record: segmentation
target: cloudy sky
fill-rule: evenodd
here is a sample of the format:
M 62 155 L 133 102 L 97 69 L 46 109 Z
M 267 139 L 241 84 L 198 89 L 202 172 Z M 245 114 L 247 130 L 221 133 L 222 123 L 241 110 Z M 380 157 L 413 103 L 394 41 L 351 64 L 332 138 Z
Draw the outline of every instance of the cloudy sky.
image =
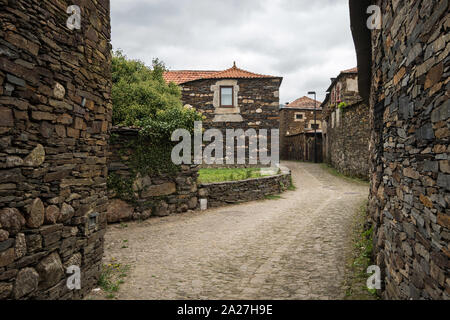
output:
M 280 103 L 290 102 L 312 90 L 317 91 L 319 100 L 323 99 L 331 77 L 335 77 L 340 71 L 356 66 L 356 56 L 350 30 L 348 0 L 111 0 L 112 29 L 112 41 L 114 49 L 122 49 L 129 58 L 139 59 L 150 65 L 153 57 L 160 58 L 171 70 L 222 70 L 230 68 L 235 60 L 238 67 L 253 72 L 284 77 L 280 95 Z

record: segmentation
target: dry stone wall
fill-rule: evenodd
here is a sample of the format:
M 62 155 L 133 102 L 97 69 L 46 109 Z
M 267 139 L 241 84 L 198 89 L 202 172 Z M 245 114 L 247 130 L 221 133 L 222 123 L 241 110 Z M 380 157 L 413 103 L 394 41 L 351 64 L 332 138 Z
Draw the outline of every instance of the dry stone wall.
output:
M 80 298 L 96 284 L 100 271 L 106 220 L 107 194 L 106 183 L 107 173 L 106 160 L 108 129 L 111 118 L 110 39 L 109 0 L 90 1 L 16 0 L 0 0 L 0 251 L 0 299 L 67 299 Z M 69 276 L 66 272 L 69 266 L 81 266 L 81 290 L 69 290 L 65 283 Z M 81 10 L 81 29 L 70 30 L 66 24 L 70 14 L 65 12 L 70 5 L 78 5 Z
M 246 180 L 204 184 L 199 185 L 199 199 L 207 199 L 207 205 L 212 208 L 245 202 L 259 200 L 263 199 L 267 196 L 280 194 L 288 189 L 291 185 L 291 173 L 287 168 L 283 168 L 281 173 L 277 175 Z
M 146 146 L 145 141 L 139 140 L 139 130 L 128 128 L 113 128 L 111 142 L 109 148 L 108 164 L 109 174 L 109 196 L 111 202 L 107 212 L 107 223 L 114 223 L 132 220 L 145 220 L 153 216 L 165 216 L 198 209 L 197 189 L 198 165 L 188 165 L 176 166 L 176 172 L 157 172 L 150 170 L 143 170 L 146 172 L 140 172 L 139 167 L 132 159 L 135 154 L 141 150 L 147 150 L 144 152 L 153 152 L 152 145 Z M 122 187 L 118 188 L 117 183 L 125 182 Z M 135 147 L 139 144 L 139 150 Z M 139 158 L 145 158 L 145 154 Z
M 383 21 L 381 30 L 373 30 L 372 35 L 373 58 L 372 63 L 371 123 L 373 130 L 371 141 L 371 181 L 370 212 L 375 224 L 375 240 L 376 262 L 382 268 L 385 288 L 384 297 L 391 299 L 450 299 L 450 293 L 450 168 L 449 164 L 450 112 L 450 9 L 448 0 L 435 1 L 425 0 L 407 0 L 403 1 L 375 1 L 382 10 Z
M 370 126 L 369 115 L 369 110 L 367 106 L 359 101 L 341 110 L 337 109 L 334 112 L 334 117 L 339 111 L 339 121 L 332 121 L 331 116 L 327 117 L 326 125 L 324 149 L 325 161 L 342 173 L 347 175 L 369 180 L 369 156 L 368 152 L 369 148 Z

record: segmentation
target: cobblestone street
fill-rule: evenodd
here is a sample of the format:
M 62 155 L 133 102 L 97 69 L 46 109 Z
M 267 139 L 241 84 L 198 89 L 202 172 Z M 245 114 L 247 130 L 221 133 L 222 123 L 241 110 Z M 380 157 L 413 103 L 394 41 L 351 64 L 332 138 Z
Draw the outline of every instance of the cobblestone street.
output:
M 349 239 L 352 219 L 357 210 L 368 196 L 368 185 L 333 176 L 319 165 L 304 163 L 288 162 L 283 164 L 291 169 L 296 190 L 283 193 L 280 199 L 260 201 L 179 215 L 153 219 L 140 223 L 127 223 L 127 227 L 118 225 L 110 226 L 106 235 L 104 264 L 113 262 L 131 266 L 130 270 L 116 297 L 120 299 L 316 299 L 342 299 L 345 293 L 342 287 L 346 258 L 351 246 Z

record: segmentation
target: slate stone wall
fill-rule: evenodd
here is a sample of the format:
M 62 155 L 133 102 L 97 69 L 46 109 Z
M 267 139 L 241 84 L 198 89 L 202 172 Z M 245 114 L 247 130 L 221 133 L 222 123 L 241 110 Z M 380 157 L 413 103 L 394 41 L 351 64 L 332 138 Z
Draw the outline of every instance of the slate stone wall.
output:
M 0 18 L 0 299 L 67 299 L 80 298 L 96 284 L 100 271 L 106 222 L 107 190 L 106 148 L 112 107 L 111 102 L 109 1 L 0 0 L 1 9 Z M 73 3 L 81 8 L 81 30 L 69 30 L 65 24 L 69 16 L 65 11 Z M 81 267 L 81 290 L 68 290 L 66 268 L 73 265 Z
M 371 192 L 369 209 L 375 225 L 375 239 L 376 261 L 383 271 L 384 297 L 391 299 L 450 299 L 450 209 L 450 168 L 449 164 L 450 112 L 450 82 L 450 14 L 449 1 L 407 0 L 403 1 L 375 1 L 382 8 L 383 18 L 382 29 L 372 31 L 373 58 L 372 63 L 371 125 L 373 129 L 371 140 Z
M 270 129 L 280 129 L 279 100 L 279 90 L 281 83 L 281 79 L 275 79 L 237 79 L 237 86 L 239 86 L 238 99 L 239 114 L 242 118 L 242 122 L 214 122 L 216 115 L 216 109 L 213 104 L 214 94 L 211 87 L 221 80 L 213 79 L 193 81 L 181 85 L 182 91 L 182 100 L 184 105 L 188 104 L 203 114 L 206 118 L 203 122 L 203 126 L 206 130 L 211 128 L 221 130 L 226 141 L 226 129 L 242 129 L 245 131 L 250 128 L 255 129 L 258 134 L 260 129 L 268 129 L 268 146 L 270 155 L 271 138 Z M 246 162 L 248 165 L 248 142 L 247 140 L 246 157 Z M 237 148 L 235 151 L 235 158 L 237 153 Z M 224 156 L 226 155 L 226 151 L 224 151 Z M 280 140 L 277 140 L 278 145 Z
M 114 223 L 132 220 L 145 220 L 153 216 L 165 216 L 185 212 L 189 210 L 194 210 L 198 208 L 197 190 L 198 166 L 194 165 L 183 165 L 178 167 L 178 171 L 172 174 L 162 173 L 154 173 L 146 174 L 136 173 L 136 168 L 130 165 L 128 161 L 136 151 L 133 142 L 138 140 L 138 130 L 127 128 L 113 128 L 111 132 L 114 138 L 109 145 L 108 167 L 110 177 L 114 175 L 120 178 L 121 181 L 131 181 L 130 190 L 134 195 L 133 199 L 128 199 L 121 196 L 113 186 L 109 191 L 110 204 L 107 211 L 107 219 L 108 223 Z M 152 150 L 150 145 L 148 150 Z
M 287 190 L 291 185 L 291 172 L 287 169 L 283 169 L 280 174 L 273 176 L 237 181 L 203 184 L 199 185 L 199 199 L 208 199 L 208 208 L 218 207 L 245 202 L 264 199 L 270 195 L 277 195 Z
M 356 177 L 367 180 L 369 179 L 369 156 L 368 152 L 369 148 L 370 126 L 369 115 L 369 109 L 365 104 L 358 102 L 345 108 L 340 111 L 335 109 L 334 113 L 340 112 L 338 124 L 336 120 L 333 127 L 332 125 L 331 116 L 327 116 L 324 149 L 325 161 L 340 172 L 346 175 Z

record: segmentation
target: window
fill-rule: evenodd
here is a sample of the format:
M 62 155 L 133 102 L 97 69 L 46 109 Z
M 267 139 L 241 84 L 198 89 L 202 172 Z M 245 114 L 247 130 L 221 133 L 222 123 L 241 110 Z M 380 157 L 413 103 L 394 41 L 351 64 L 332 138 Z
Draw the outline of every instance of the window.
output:
M 233 92 L 234 88 L 231 86 L 221 86 L 220 89 L 220 97 L 221 107 L 234 107 L 233 98 Z
M 302 120 L 303 119 L 303 115 L 301 114 L 296 114 L 295 117 L 296 120 Z
M 311 124 L 311 128 L 314 129 L 318 129 L 316 130 L 320 129 L 320 128 L 319 124 Z

